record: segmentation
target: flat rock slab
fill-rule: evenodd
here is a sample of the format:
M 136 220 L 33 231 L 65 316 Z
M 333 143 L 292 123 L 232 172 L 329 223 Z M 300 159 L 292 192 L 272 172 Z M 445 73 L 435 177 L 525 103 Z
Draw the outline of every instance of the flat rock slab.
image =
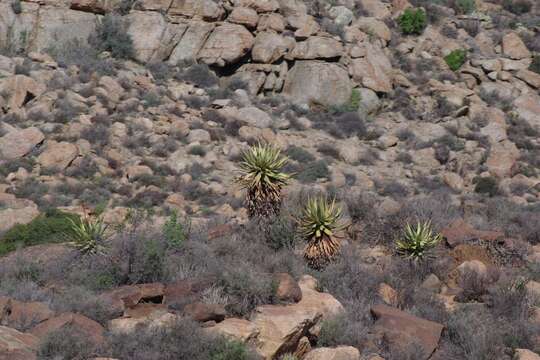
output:
M 398 351 L 403 351 L 415 344 L 419 346 L 423 349 L 423 356 L 420 360 L 427 360 L 436 349 L 444 326 L 441 324 L 427 320 L 411 315 L 396 308 L 384 305 L 376 305 L 371 308 L 371 311 L 377 320 L 374 326 L 375 330 L 382 332 L 391 349 Z

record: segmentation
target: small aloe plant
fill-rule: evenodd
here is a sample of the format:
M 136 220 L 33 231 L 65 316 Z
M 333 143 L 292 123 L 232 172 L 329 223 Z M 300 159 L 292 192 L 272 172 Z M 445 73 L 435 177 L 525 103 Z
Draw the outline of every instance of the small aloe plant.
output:
M 236 180 L 238 184 L 247 190 L 246 204 L 249 216 L 254 217 L 258 216 L 263 217 L 273 216 L 278 214 L 280 210 L 282 199 L 281 191 L 291 177 L 281 171 L 288 161 L 287 157 L 282 155 L 280 150 L 272 145 L 259 143 L 246 151 L 240 164 L 241 175 Z
M 307 244 L 304 254 L 304 257 L 310 266 L 314 268 L 320 268 L 335 258 L 339 252 L 340 248 L 340 243 L 335 233 L 345 227 L 340 220 L 342 213 L 342 209 L 336 204 L 335 200 L 330 201 L 325 197 L 318 197 L 309 199 L 301 216 L 298 221 L 301 235 L 306 240 Z
M 93 254 L 102 253 L 104 249 L 104 242 L 106 239 L 106 233 L 108 225 L 104 223 L 103 218 L 99 217 L 94 219 L 87 215 L 83 219 L 76 221 L 70 218 L 68 219 L 70 222 L 70 231 L 68 235 L 72 240 L 71 244 L 84 254 Z
M 414 260 L 419 260 L 423 258 L 429 250 L 436 246 L 441 241 L 442 237 L 440 234 L 434 234 L 431 226 L 431 222 L 429 221 L 423 223 L 419 222 L 415 225 L 411 226 L 410 223 L 406 225 L 403 238 L 397 241 L 396 244 L 397 251 L 405 256 Z

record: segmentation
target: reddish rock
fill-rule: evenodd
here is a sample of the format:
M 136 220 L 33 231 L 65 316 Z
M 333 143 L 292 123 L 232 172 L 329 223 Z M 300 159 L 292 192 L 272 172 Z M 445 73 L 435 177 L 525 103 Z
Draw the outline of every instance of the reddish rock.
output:
M 209 278 L 204 280 L 195 281 L 189 280 L 181 280 L 166 286 L 164 290 L 164 294 L 163 303 L 171 309 L 178 310 L 182 310 L 185 305 L 193 302 L 201 292 L 212 285 L 212 282 Z
M 43 339 L 52 333 L 68 326 L 75 331 L 79 332 L 84 335 L 95 344 L 102 344 L 104 340 L 104 332 L 105 330 L 100 324 L 93 320 L 82 315 L 73 313 L 65 313 L 45 321 L 39 324 L 30 330 L 29 333 L 41 339 Z
M 208 231 L 207 235 L 209 240 L 211 240 L 224 237 L 233 233 L 233 226 L 229 224 L 221 224 L 210 228 Z
M 3 297 L 0 300 L 0 323 L 3 325 L 19 329 L 24 329 L 40 323 L 54 316 L 54 312 L 45 304 L 40 302 L 23 302 Z
M 275 275 L 275 280 L 277 281 L 278 285 L 276 293 L 277 298 L 282 301 L 295 302 L 299 302 L 302 298 L 302 292 L 298 284 L 289 274 L 285 273 L 279 273 Z
M 437 347 L 444 326 L 438 323 L 419 318 L 392 307 L 384 305 L 376 305 L 371 308 L 371 311 L 377 320 L 374 326 L 375 330 L 383 333 L 385 338 L 388 342 L 391 349 L 398 351 L 406 349 L 412 344 L 417 343 L 423 350 L 423 357 L 417 360 L 424 360 L 428 359 Z
M 219 304 L 207 304 L 199 302 L 197 302 L 190 304 L 186 305 L 183 310 L 185 315 L 189 316 L 195 320 L 200 322 L 213 321 L 219 322 L 224 320 L 226 315 L 226 311 L 224 306 Z
M 0 326 L 0 360 L 32 360 L 37 358 L 35 353 L 39 345 L 39 339 L 31 334 L 22 333 L 14 329 L 8 327 Z
M 483 231 L 474 229 L 473 227 L 462 219 L 456 219 L 455 221 L 441 231 L 441 235 L 445 238 L 449 246 L 454 247 L 460 244 L 476 239 L 480 239 L 489 241 L 493 241 L 505 235 L 499 231 Z
M 145 318 L 150 317 L 152 313 L 158 312 L 162 313 L 167 311 L 166 306 L 163 304 L 146 303 L 142 303 L 134 306 L 134 307 L 126 309 L 124 313 L 125 318 L 126 317 L 139 319 L 137 318 Z
M 0 138 L 0 160 L 11 160 L 20 158 L 27 154 L 38 144 L 44 140 L 44 135 L 38 128 L 30 127 L 20 130 L 12 131 Z
M 128 285 L 117 288 L 102 294 L 100 297 L 109 304 L 113 308 L 115 313 L 119 316 L 127 309 L 135 306 L 141 302 L 148 302 L 161 303 L 163 297 L 165 288 L 163 284 L 157 283 L 148 283 L 150 284 Z

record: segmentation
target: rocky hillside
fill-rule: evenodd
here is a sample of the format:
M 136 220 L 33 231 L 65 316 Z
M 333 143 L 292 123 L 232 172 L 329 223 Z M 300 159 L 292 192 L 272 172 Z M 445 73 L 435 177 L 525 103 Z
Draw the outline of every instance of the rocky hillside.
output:
M 0 359 L 271 360 L 540 360 L 540 2 L 531 0 L 0 0 Z M 259 199 L 238 183 L 248 151 L 266 143 L 287 158 L 278 169 L 284 180 L 265 219 L 256 216 Z M 324 222 L 327 238 L 306 233 L 306 208 L 316 196 L 336 200 L 332 221 Z M 306 260 L 314 240 L 322 238 L 320 252 L 329 252 L 323 267 Z

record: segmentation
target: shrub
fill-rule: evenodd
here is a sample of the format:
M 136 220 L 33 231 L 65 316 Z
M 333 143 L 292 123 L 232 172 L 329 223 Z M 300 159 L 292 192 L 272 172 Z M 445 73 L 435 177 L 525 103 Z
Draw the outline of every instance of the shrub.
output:
M 190 230 L 190 222 L 183 222 L 179 220 L 177 212 L 173 211 L 169 218 L 165 223 L 162 230 L 165 238 L 168 244 L 173 247 L 177 248 L 181 246 L 184 241 L 188 238 Z
M 293 145 L 288 147 L 285 153 L 291 159 L 301 163 L 310 162 L 315 160 L 315 158 L 311 153 L 304 149 L 300 147 Z
M 206 151 L 204 147 L 200 145 L 196 145 L 189 148 L 188 152 L 190 155 L 194 155 L 203 157 L 206 155 Z
M 476 177 L 472 180 L 475 185 L 475 192 L 481 194 L 486 194 L 492 197 L 498 194 L 499 190 L 498 186 L 499 186 L 497 179 L 491 176 L 486 177 Z
M 354 112 L 358 111 L 360 105 L 361 97 L 360 93 L 357 89 L 353 89 L 350 96 L 349 100 L 347 103 L 340 106 L 335 106 L 330 109 L 332 113 L 341 113 Z
M 318 160 L 309 163 L 306 165 L 301 167 L 296 177 L 300 182 L 307 183 L 314 182 L 322 178 L 328 178 L 330 172 L 329 171 L 327 164 L 324 160 Z
M 109 51 L 114 58 L 123 59 L 128 59 L 132 58 L 134 54 L 133 41 L 126 30 L 126 25 L 121 17 L 114 15 L 106 14 L 96 28 L 96 33 L 95 37 L 92 37 L 89 42 L 100 51 Z
M 157 360 L 182 359 L 199 360 L 252 360 L 256 358 L 243 344 L 220 337 L 212 336 L 202 330 L 196 323 L 189 319 L 181 318 L 169 327 L 141 327 L 128 334 L 112 335 L 108 340 L 107 356 L 123 359 L 142 360 L 152 359 Z
M 531 8 L 532 8 L 532 4 L 530 1 L 526 0 L 504 0 L 502 5 L 504 9 L 516 15 L 521 15 L 530 12 Z
M 442 238 L 440 234 L 433 234 L 430 221 L 422 223 L 418 222 L 414 227 L 409 224 L 406 225 L 403 237 L 401 240 L 397 240 L 396 243 L 397 251 L 411 259 L 417 261 L 422 259 L 426 255 L 427 251 L 436 246 Z
M 454 8 L 458 13 L 465 14 L 469 14 L 476 10 L 476 5 L 475 0 L 454 0 Z
M 426 14 L 424 10 L 419 8 L 414 9 L 408 8 L 404 12 L 398 19 L 398 23 L 401 29 L 402 33 L 407 35 L 414 34 L 419 35 L 423 32 L 427 25 L 427 18 Z
M 62 66 L 76 65 L 80 67 L 81 75 L 86 74 L 85 76 L 94 72 L 96 72 L 101 75 L 114 75 L 116 72 L 115 63 L 110 59 L 103 59 L 99 57 L 99 52 L 97 48 L 85 42 L 78 39 L 74 39 L 66 42 L 57 44 L 45 50 Z
M 181 79 L 202 88 L 209 88 L 218 85 L 219 79 L 210 69 L 207 64 L 194 64 L 186 69 L 180 76 Z
M 46 337 L 40 345 L 38 352 L 39 359 L 63 359 L 82 360 L 91 358 L 95 345 L 90 341 L 89 337 L 74 329 L 68 326 L 52 332 Z
M 76 215 L 64 213 L 54 209 L 46 211 L 27 224 L 18 224 L 8 230 L 0 240 L 0 256 L 16 249 L 18 245 L 27 246 L 45 243 L 58 242 L 66 241 L 65 234 L 71 230 L 72 222 L 78 222 L 80 218 Z
M 533 57 L 529 70 L 533 71 L 539 74 L 540 74 L 540 55 L 537 55 Z
M 444 58 L 445 62 L 447 63 L 451 70 L 456 71 L 465 63 L 467 57 L 467 53 L 465 50 L 461 49 L 456 49 L 449 54 L 445 57 Z
M 17 14 L 17 15 L 22 13 L 22 9 L 21 2 L 20 0 L 15 0 L 11 2 L 11 7 L 14 13 Z

